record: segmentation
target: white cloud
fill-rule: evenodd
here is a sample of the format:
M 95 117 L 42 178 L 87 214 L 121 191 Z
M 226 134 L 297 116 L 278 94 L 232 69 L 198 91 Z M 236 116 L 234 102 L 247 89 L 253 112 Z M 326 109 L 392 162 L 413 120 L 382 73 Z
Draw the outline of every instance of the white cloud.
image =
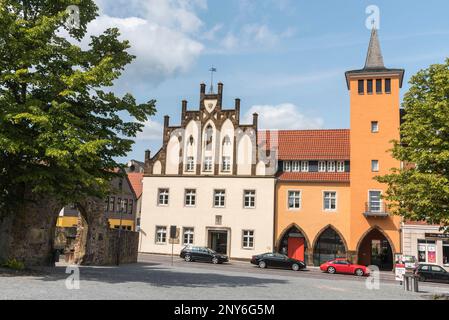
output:
M 257 49 L 269 49 L 274 47 L 280 43 L 281 39 L 290 38 L 296 34 L 296 29 L 291 27 L 281 32 L 277 32 L 271 29 L 266 24 L 244 24 L 238 32 L 238 33 L 230 31 L 225 35 L 220 44 L 222 53 L 229 53 L 233 51 L 245 51 Z
M 144 127 L 141 132 L 137 134 L 136 140 L 145 140 L 160 141 L 162 140 L 163 130 L 163 125 L 160 123 L 156 121 L 152 120 L 149 120 L 144 123 Z
M 259 128 L 264 129 L 319 129 L 323 127 L 323 119 L 318 117 L 308 117 L 302 113 L 299 107 L 291 103 L 282 103 L 284 104 L 272 105 L 256 105 L 251 107 L 245 115 L 244 118 L 246 123 L 252 123 L 252 113 L 259 113 Z
M 98 35 L 108 28 L 115 27 L 119 28 L 121 35 L 121 39 L 129 40 L 131 47 L 128 51 L 137 57 L 130 65 L 126 66 L 124 73 L 117 83 L 123 89 L 128 91 L 137 86 L 158 84 L 168 78 L 175 76 L 179 73 L 187 72 L 203 51 L 203 44 L 195 39 L 195 34 L 203 27 L 203 23 L 197 14 L 197 10 L 203 10 L 207 8 L 207 0 L 118 0 L 114 1 L 106 0 L 96 0 L 99 9 L 100 15 L 88 25 L 87 34 L 80 45 L 86 48 L 91 35 Z

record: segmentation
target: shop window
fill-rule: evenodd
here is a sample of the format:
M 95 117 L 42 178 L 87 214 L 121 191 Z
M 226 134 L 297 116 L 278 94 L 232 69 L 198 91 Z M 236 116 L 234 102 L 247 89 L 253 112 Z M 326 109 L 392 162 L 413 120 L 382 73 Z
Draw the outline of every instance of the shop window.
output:
M 436 263 L 436 245 L 435 241 L 431 240 L 423 240 L 419 239 L 418 242 L 418 262 L 427 263 Z
M 447 266 L 448 264 L 449 266 L 449 241 L 443 241 L 443 264 Z

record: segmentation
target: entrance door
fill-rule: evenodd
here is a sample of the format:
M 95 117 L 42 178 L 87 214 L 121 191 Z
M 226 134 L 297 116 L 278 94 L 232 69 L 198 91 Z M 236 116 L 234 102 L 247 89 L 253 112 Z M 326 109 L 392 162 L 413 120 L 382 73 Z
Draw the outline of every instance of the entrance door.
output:
M 288 238 L 288 256 L 291 258 L 296 259 L 302 261 L 304 261 L 304 238 Z
M 227 254 L 227 231 L 210 231 L 209 234 L 209 244 L 210 248 L 218 253 L 225 254 Z

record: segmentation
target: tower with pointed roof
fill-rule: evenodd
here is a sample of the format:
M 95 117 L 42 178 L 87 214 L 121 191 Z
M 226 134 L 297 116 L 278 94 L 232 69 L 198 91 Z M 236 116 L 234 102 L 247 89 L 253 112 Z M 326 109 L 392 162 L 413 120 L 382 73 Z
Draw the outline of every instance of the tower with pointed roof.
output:
M 373 27 L 366 57 L 364 69 L 347 71 L 345 75 L 350 97 L 350 156 L 351 168 L 350 179 L 351 201 L 351 237 L 349 247 L 353 248 L 352 254 L 355 260 L 362 264 L 372 264 L 374 259 L 381 259 L 381 254 L 377 257 L 372 256 L 373 252 L 381 252 L 388 251 L 387 257 L 392 257 L 391 252 L 400 252 L 400 243 L 399 234 L 400 218 L 389 215 L 388 206 L 380 196 L 386 191 L 386 186 L 374 180 L 375 176 L 387 174 L 391 168 L 398 168 L 401 164 L 391 156 L 392 140 L 399 140 L 400 112 L 400 95 L 404 74 L 404 69 L 387 68 L 384 63 L 377 29 Z M 393 261 L 384 261 L 381 263 L 390 265 Z

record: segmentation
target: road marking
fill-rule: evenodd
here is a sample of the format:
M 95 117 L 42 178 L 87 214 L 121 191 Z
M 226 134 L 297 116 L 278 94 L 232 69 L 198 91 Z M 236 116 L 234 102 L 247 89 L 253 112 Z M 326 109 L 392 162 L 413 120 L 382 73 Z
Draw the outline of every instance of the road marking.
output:
M 347 290 L 340 288 L 327 286 L 323 285 L 319 285 L 321 286 L 316 286 L 316 288 L 321 289 L 330 290 L 342 292 L 346 292 Z

